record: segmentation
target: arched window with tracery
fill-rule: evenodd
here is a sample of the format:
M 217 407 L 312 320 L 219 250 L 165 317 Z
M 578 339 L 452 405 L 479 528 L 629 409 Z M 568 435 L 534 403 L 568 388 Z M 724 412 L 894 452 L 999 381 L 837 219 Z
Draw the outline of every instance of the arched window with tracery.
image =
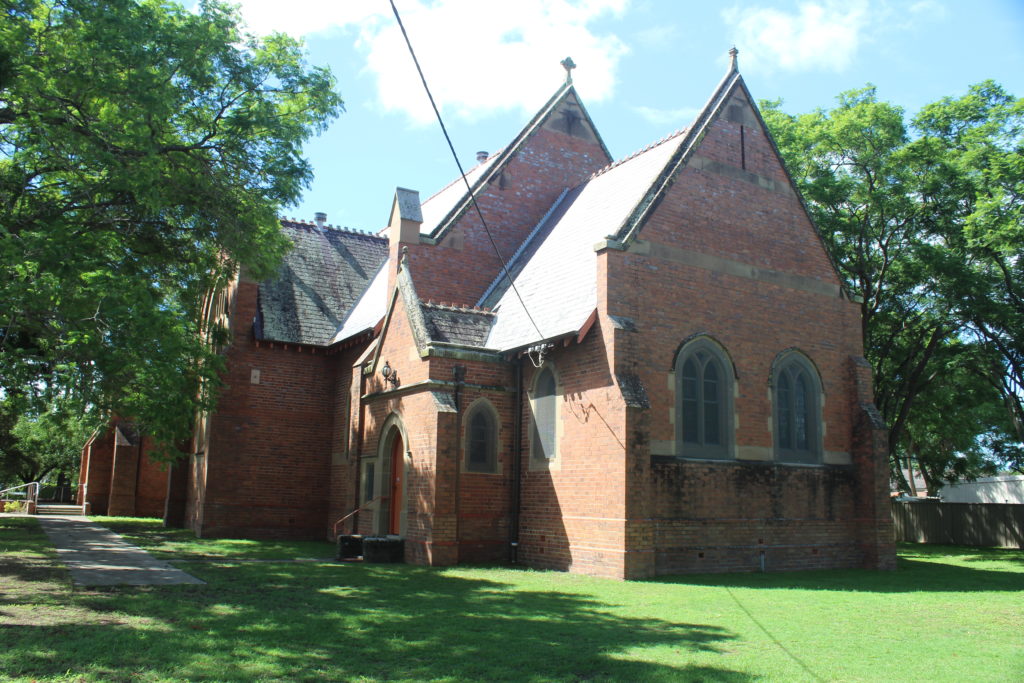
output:
M 733 457 L 733 377 L 732 366 L 721 347 L 706 337 L 699 337 L 683 345 L 677 355 L 675 364 L 676 392 L 676 453 L 684 457 L 707 459 L 727 459 Z
M 821 404 L 821 383 L 816 369 L 802 353 L 788 352 L 776 361 L 773 372 L 774 443 L 776 459 L 781 462 L 812 464 L 820 463 L 822 451 Z

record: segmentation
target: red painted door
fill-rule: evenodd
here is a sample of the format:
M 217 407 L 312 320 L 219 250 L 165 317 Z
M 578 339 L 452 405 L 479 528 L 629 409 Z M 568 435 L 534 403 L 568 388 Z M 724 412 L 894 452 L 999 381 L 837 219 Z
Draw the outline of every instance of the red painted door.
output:
M 396 430 L 393 440 L 391 456 L 390 506 L 389 533 L 396 535 L 400 533 L 401 509 L 403 497 L 404 457 L 404 445 L 400 431 Z

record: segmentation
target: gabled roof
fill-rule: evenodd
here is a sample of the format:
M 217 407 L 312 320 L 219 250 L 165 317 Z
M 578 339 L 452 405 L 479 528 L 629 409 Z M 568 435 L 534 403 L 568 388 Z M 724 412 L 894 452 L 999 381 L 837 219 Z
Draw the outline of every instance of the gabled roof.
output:
M 703 139 L 708 127 L 718 116 L 734 89 L 740 88 L 750 102 L 754 102 L 737 69 L 734 50 L 730 68 L 694 121 L 690 126 L 621 161 L 613 163 L 564 196 L 541 222 L 508 266 L 515 288 L 510 286 L 508 278 L 502 275 L 481 299 L 480 305 L 492 308 L 498 316 L 485 345 L 504 351 L 521 349 L 538 342 L 567 336 L 581 331 L 596 308 L 596 246 L 601 243 L 622 248 L 636 237 Z M 524 309 L 520 296 L 524 299 L 529 312 Z
M 608 235 L 621 242 L 628 242 L 635 238 L 641 228 L 663 197 L 702 140 L 705 132 L 727 100 L 729 94 L 736 85 L 742 88 L 751 103 L 753 101 L 736 67 L 735 54 L 733 49 L 731 67 L 678 144 L 675 152 L 665 165 L 661 172 L 616 232 Z
M 421 208 L 423 221 L 421 226 L 420 233 L 426 235 L 431 235 L 458 204 L 465 202 L 468 197 L 465 183 L 462 177 L 458 177 L 422 203 Z M 485 176 L 501 155 L 501 151 L 490 156 L 485 160 L 466 172 L 466 180 L 476 192 L 481 177 Z
M 257 315 L 254 327 L 255 338 L 296 344 L 327 345 L 338 330 L 342 321 L 365 290 L 387 256 L 388 240 L 373 235 L 318 226 L 310 223 L 282 220 L 282 228 L 295 246 L 285 255 L 276 278 L 259 283 Z
M 485 310 L 439 304 L 429 302 L 421 305 L 427 325 L 427 331 L 431 341 L 470 347 L 484 347 L 495 317 L 493 312 Z
M 353 305 L 330 341 L 333 344 L 372 330 L 383 317 L 386 312 L 388 300 L 388 270 L 391 259 L 386 259 L 380 266 L 367 288 Z
M 542 221 L 529 241 L 508 266 L 516 288 L 510 288 L 507 278 L 502 276 L 479 304 L 493 309 L 498 316 L 485 345 L 502 350 L 520 348 L 545 339 L 551 339 L 579 331 L 596 307 L 596 244 L 617 231 L 678 149 L 683 133 L 678 132 L 629 157 L 606 167 L 566 195 Z M 526 301 L 528 316 L 515 291 Z
M 508 163 L 525 144 L 559 108 L 568 103 L 579 109 L 583 124 L 588 127 L 608 158 L 612 157 L 571 83 L 567 80 L 526 125 L 509 145 L 465 174 L 472 191 L 466 191 L 466 184 L 460 177 L 424 202 L 422 206 L 423 218 L 420 234 L 438 239 L 471 207 L 471 197 L 476 195 L 490 182 L 498 177 Z

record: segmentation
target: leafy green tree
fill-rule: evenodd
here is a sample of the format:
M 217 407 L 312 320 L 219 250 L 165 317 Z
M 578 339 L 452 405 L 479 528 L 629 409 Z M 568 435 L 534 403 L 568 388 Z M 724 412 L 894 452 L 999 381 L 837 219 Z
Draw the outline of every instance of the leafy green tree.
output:
M 945 353 L 960 327 L 921 284 L 929 281 L 936 248 L 923 230 L 923 210 L 914 196 L 915 177 L 907 161 L 908 133 L 901 108 L 878 101 L 873 87 L 841 94 L 837 108 L 793 117 L 782 112 L 778 102 L 764 104 L 763 113 L 796 182 L 804 196 L 846 287 L 860 299 L 865 352 L 875 371 L 875 402 L 890 427 L 891 451 L 899 442 L 917 396 L 936 377 L 932 369 Z
M 203 0 L 194 13 L 164 0 L 6 0 L 0 25 L 0 391 L 36 396 L 41 406 L 59 396 L 72 413 L 90 409 L 129 416 L 163 443 L 176 443 L 187 435 L 195 410 L 211 403 L 221 362 L 214 345 L 218 331 L 205 319 L 204 303 L 244 265 L 257 277 L 269 275 L 288 245 L 277 220 L 280 207 L 293 203 L 312 176 L 300 146 L 342 110 L 330 71 L 305 64 L 300 43 L 280 34 L 260 39 L 241 34 L 235 9 L 214 0 Z
M 990 352 L 975 367 L 998 392 L 1008 412 L 1017 441 L 1024 441 L 1024 101 L 1013 97 L 995 83 L 988 81 L 971 87 L 963 98 L 945 98 L 923 108 L 913 122 L 923 135 L 915 144 L 926 171 L 921 194 L 923 201 L 933 206 L 934 232 L 947 236 L 961 260 L 945 270 L 939 284 L 942 296 L 973 337 L 981 341 Z
M 971 87 L 966 96 L 928 104 L 908 126 L 903 109 L 878 100 L 873 86 L 841 94 L 836 108 L 795 116 L 781 112 L 781 102 L 763 103 L 763 114 L 824 238 L 846 287 L 861 299 L 865 353 L 875 369 L 875 401 L 890 427 L 890 453 L 894 478 L 902 481 L 901 466 L 906 458 L 916 460 L 932 488 L 951 478 L 985 473 L 994 454 L 1011 459 L 1023 437 L 1024 341 L 1022 200 L 1024 188 L 1021 136 L 1024 113 L 1021 102 L 990 81 Z M 1006 419 L 999 423 L 990 413 L 1001 401 Z M 983 377 L 987 391 L 977 385 Z
M 12 431 L 20 416 L 20 411 L 16 401 L 9 397 L 0 402 L 0 488 L 27 482 L 21 478 L 19 471 L 19 465 L 24 456 Z M 29 482 L 34 480 L 29 478 Z
M 944 485 L 958 481 L 997 473 L 1000 465 L 993 456 L 991 444 L 1004 443 L 1008 436 L 1009 420 L 997 391 L 974 368 L 973 355 L 983 350 L 961 342 L 959 352 L 954 356 L 947 355 L 945 365 L 937 369 L 941 380 L 929 383 L 918 398 L 912 419 L 908 422 L 899 452 L 911 469 L 921 472 L 929 496 L 936 496 Z
M 50 405 L 43 413 L 35 414 L 20 412 L 16 401 L 5 401 L 0 404 L 0 443 L 0 475 L 6 479 L 16 478 L 22 483 L 45 480 L 50 474 L 57 473 L 70 482 L 71 475 L 77 468 L 82 447 L 98 424 L 95 415 L 78 413 L 71 407 L 57 403 Z

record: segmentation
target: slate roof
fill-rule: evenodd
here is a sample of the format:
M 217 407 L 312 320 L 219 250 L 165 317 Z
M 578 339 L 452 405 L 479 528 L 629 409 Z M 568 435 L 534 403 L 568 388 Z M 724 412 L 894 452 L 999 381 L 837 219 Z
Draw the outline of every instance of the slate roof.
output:
M 430 340 L 474 347 L 483 347 L 486 341 L 494 320 L 494 313 L 485 310 L 451 306 L 433 303 L 426 303 L 421 306 L 423 311 Z
M 410 279 L 404 290 L 420 343 L 430 340 L 501 351 L 515 351 L 536 343 L 578 333 L 596 309 L 596 245 L 611 243 L 621 245 L 633 240 L 698 144 L 735 85 L 746 91 L 733 59 L 730 69 L 690 127 L 677 132 L 593 174 L 585 183 L 564 192 L 508 262 L 515 288 L 502 273 L 477 303 L 490 311 L 455 308 L 420 302 Z M 590 121 L 569 82 L 554 95 L 510 145 L 470 170 L 466 175 L 473 193 L 493 178 L 551 112 L 570 98 Z M 421 234 L 437 238 L 463 213 L 470 195 L 460 177 L 422 204 Z M 374 286 L 367 291 L 344 324 L 335 328 L 333 343 L 373 327 L 385 315 L 389 292 L 375 277 Z M 639 406 L 647 399 L 625 379 L 622 386 Z M 631 320 L 621 319 L 624 329 L 636 329 Z M 520 297 L 529 309 L 527 314 Z
M 351 308 L 331 340 L 331 344 L 336 343 L 373 329 L 386 313 L 389 292 L 387 288 L 390 259 L 386 259 L 380 266 L 367 288 Z
M 487 347 L 505 351 L 521 348 L 539 341 L 578 332 L 596 306 L 596 244 L 617 232 L 673 157 L 685 135 L 680 131 L 594 174 L 590 179 L 567 194 L 542 221 L 527 243 L 508 266 L 514 282 L 539 330 L 535 329 L 507 278 L 501 277 L 479 303 L 496 311 L 497 317 L 486 342 Z
M 276 278 L 262 282 L 258 285 L 258 305 L 254 331 L 257 339 L 313 345 L 327 345 L 338 330 L 343 319 L 363 293 L 387 256 L 387 239 L 368 234 L 317 226 L 310 223 L 282 220 L 282 227 L 295 246 L 285 256 Z
M 423 202 L 421 208 L 423 221 L 420 227 L 420 233 L 424 235 L 430 235 L 439 227 L 452 210 L 456 209 L 468 196 L 466 185 L 461 175 L 449 184 Z M 480 163 L 466 172 L 466 179 L 475 192 L 477 182 L 488 172 L 502 153 L 491 154 L 485 161 Z

